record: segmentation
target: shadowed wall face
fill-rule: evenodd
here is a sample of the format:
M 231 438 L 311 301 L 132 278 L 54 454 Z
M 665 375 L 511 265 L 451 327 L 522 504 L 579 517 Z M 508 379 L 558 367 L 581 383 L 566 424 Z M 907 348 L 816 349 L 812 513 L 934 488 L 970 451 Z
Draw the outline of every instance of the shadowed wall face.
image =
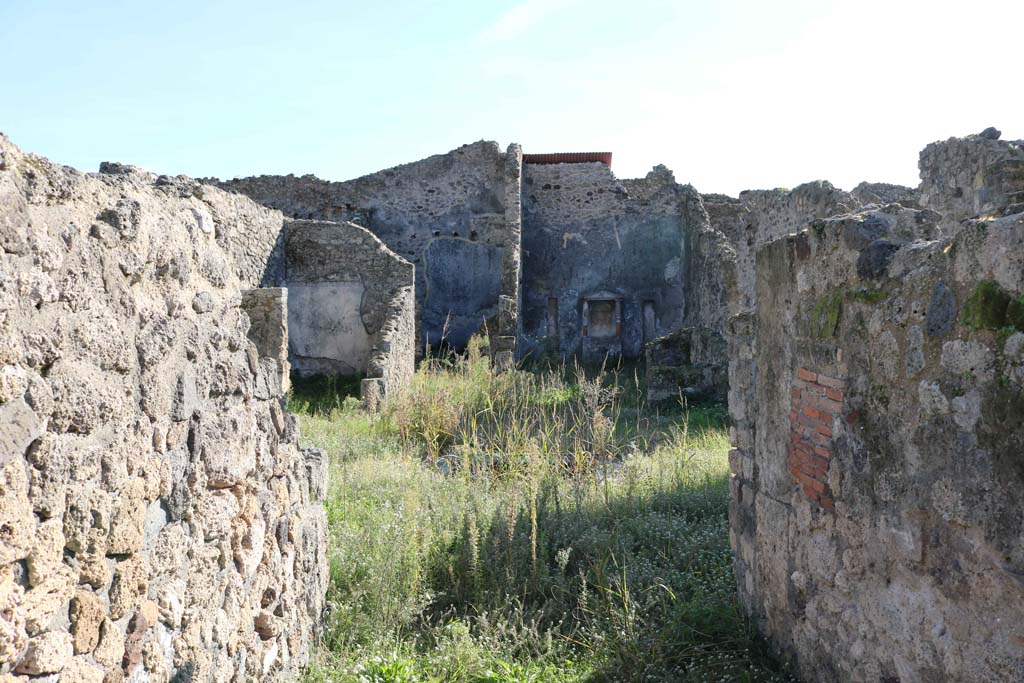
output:
M 495 143 L 479 142 L 449 152 L 345 182 L 326 182 L 310 176 L 261 176 L 220 183 L 226 189 L 241 192 L 294 218 L 353 222 L 376 235 L 388 248 L 414 265 L 418 351 L 426 344 L 436 347 L 447 333 L 447 342 L 461 348 L 486 320 L 499 316 L 502 296 L 512 302 L 513 328 L 500 334 L 513 335 L 520 271 L 520 149 L 512 144 L 505 153 Z M 344 260 L 346 252 L 342 244 L 333 257 Z
M 564 357 L 581 354 L 589 361 L 600 362 L 605 354 L 640 357 L 646 336 L 662 334 L 678 326 L 687 314 L 688 234 L 686 199 L 693 189 L 676 184 L 668 171 L 655 171 L 643 180 L 631 181 L 631 191 L 602 163 L 524 165 L 523 198 L 523 283 L 521 355 L 552 353 Z
M 423 303 L 422 320 L 424 343 L 435 343 L 443 339 L 457 348 L 464 347 L 471 336 L 479 330 L 486 319 L 495 316 L 501 288 L 502 265 L 505 257 L 505 249 L 458 238 L 439 238 L 432 241 L 423 254 L 423 278 L 426 292 Z
M 801 232 L 772 241 L 757 251 L 754 309 L 730 320 L 730 411 L 733 421 L 731 533 L 740 598 L 763 633 L 782 651 L 795 657 L 804 680 L 855 681 L 1024 680 L 1024 544 L 1024 466 L 1024 213 L 962 223 L 954 238 L 914 240 L 914 234 L 936 235 L 938 214 L 892 204 L 814 222 Z
M 608 356 L 642 357 L 645 345 L 686 325 L 720 338 L 725 314 L 725 284 L 732 276 L 733 254 L 726 238 L 711 228 L 699 194 L 692 187 L 676 183 L 670 170 L 658 166 L 643 179 L 617 181 L 606 164 L 598 162 L 522 164 L 521 149 L 512 144 L 504 154 L 495 144 L 482 142 L 340 184 L 312 178 L 260 176 L 221 184 L 295 217 L 355 221 L 415 266 L 417 352 L 445 341 L 458 349 L 486 325 L 492 358 L 503 365 L 516 357 L 547 355 L 566 358 L 578 355 L 596 363 Z M 696 353 L 703 385 L 722 382 L 725 357 L 706 358 Z M 586 301 L 616 301 L 614 320 L 602 322 L 602 304 L 595 305 L 595 334 L 585 333 L 590 314 L 583 311 Z M 311 257 L 327 263 L 346 251 L 340 243 Z M 305 336 L 297 319 L 297 343 Z M 716 348 L 714 343 L 694 346 L 696 350 Z M 299 282 L 291 269 L 288 282 Z M 368 293 L 373 281 L 362 279 Z

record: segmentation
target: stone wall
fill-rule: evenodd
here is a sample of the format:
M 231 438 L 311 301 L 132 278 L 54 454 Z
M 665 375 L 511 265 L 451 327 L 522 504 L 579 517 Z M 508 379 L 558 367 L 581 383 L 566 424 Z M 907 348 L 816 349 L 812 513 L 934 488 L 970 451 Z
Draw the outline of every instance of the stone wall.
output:
M 776 239 L 757 251 L 754 307 L 730 319 L 730 410 L 733 421 L 731 536 L 741 601 L 776 648 L 794 661 L 805 681 L 907 681 L 1024 680 L 1024 437 L 1024 214 L 965 223 L 956 236 L 939 239 L 936 213 L 893 205 L 819 221 L 796 234 Z
M 889 204 L 898 203 L 911 208 L 916 208 L 920 206 L 920 193 L 919 189 L 888 183 L 872 183 L 865 181 L 857 185 L 850 193 L 863 207 L 872 204 L 883 206 Z
M 399 387 L 410 379 L 414 369 L 415 339 L 414 302 L 411 308 L 407 301 L 414 288 L 414 266 L 391 250 L 368 230 L 352 223 L 300 220 L 288 220 L 286 224 L 286 279 L 289 289 L 290 356 L 293 368 L 300 374 L 364 375 L 378 381 L 371 385 L 375 401 L 387 392 L 388 385 Z
M 521 149 L 513 143 L 505 153 L 493 142 L 478 142 L 449 152 L 345 182 L 327 182 L 311 176 L 262 176 L 222 182 L 221 187 L 243 194 L 295 218 L 357 223 L 371 231 L 392 250 L 416 265 L 416 293 L 420 351 L 425 343 L 437 345 L 443 338 L 461 348 L 472 334 L 478 332 L 485 320 L 499 315 L 499 299 L 505 296 L 516 313 L 520 264 L 520 183 Z
M 726 342 L 721 332 L 710 328 L 694 328 L 684 327 L 647 344 L 645 348 L 645 380 L 647 401 L 651 404 L 677 405 L 684 400 L 703 399 L 723 401 L 727 398 L 728 382 L 726 355 Z
M 152 186 L 160 196 L 188 200 L 185 211 L 192 214 L 191 219 L 183 215 L 177 222 L 195 226 L 201 232 L 212 236 L 219 249 L 202 255 L 200 264 L 204 277 L 215 283 L 225 283 L 230 270 L 244 285 L 252 287 L 277 287 L 283 282 L 284 268 L 283 218 L 280 213 L 236 195 L 222 192 L 197 180 L 184 176 L 155 175 L 133 166 L 105 161 L 100 166 L 99 179 L 133 188 Z M 140 202 L 124 194 L 114 204 L 104 209 L 99 222 L 100 229 L 133 234 L 148 217 L 143 216 Z M 38 175 L 26 175 L 30 193 L 49 192 L 61 197 L 63 179 Z M 133 252 L 127 256 L 125 267 L 131 269 L 140 256 Z
M 397 289 L 388 305 L 389 313 L 377 335 L 376 340 L 361 387 L 361 394 L 364 404 L 369 410 L 374 411 L 390 392 L 399 391 L 411 383 L 415 370 L 415 293 L 413 285 Z
M 921 179 L 920 193 L 922 205 L 943 215 L 941 226 L 944 232 L 952 234 L 959 230 L 962 220 L 980 216 L 1011 214 L 1024 210 L 1024 140 L 1002 141 L 998 130 L 990 128 L 979 134 L 932 143 L 921 152 L 919 163 Z
M 0 137 L 0 679 L 68 682 L 278 680 L 305 662 L 324 607 L 327 574 L 325 513 L 318 501 L 325 493 L 326 465 L 320 453 L 299 451 L 297 422 L 281 410 L 287 379 L 284 292 L 247 289 L 276 281 L 281 274 L 280 214 L 187 178 L 158 177 L 130 167 L 107 163 L 102 174 L 85 174 L 24 153 Z
M 718 270 L 710 273 L 692 268 L 699 255 L 711 249 L 714 235 L 695 189 L 676 183 L 671 171 L 659 166 L 643 179 L 619 181 L 605 164 L 589 163 L 525 165 L 523 175 L 523 286 L 519 355 L 530 356 L 552 355 L 566 357 L 581 354 L 588 360 L 600 361 L 607 352 L 614 356 L 641 357 L 644 344 L 688 323 L 699 326 L 715 307 L 703 304 L 700 287 L 711 285 L 703 276 L 718 277 Z M 618 333 L 606 338 L 591 334 L 589 317 L 593 302 L 616 300 Z M 728 248 L 722 236 L 718 246 Z
M 255 397 L 263 399 L 281 398 L 288 392 L 290 381 L 288 310 L 289 304 L 288 290 L 283 288 L 260 288 L 241 291 L 241 307 L 248 317 L 250 322 L 248 337 L 255 345 L 259 361 L 255 370 Z
M 752 190 L 741 192 L 738 199 L 716 194 L 703 195 L 703 200 L 712 225 L 729 238 L 736 250 L 737 266 L 737 279 L 740 297 L 732 302 L 740 310 L 751 310 L 754 304 L 754 260 L 757 249 L 762 245 L 781 236 L 797 231 L 814 219 L 823 218 L 860 208 L 862 203 L 857 197 L 836 188 L 826 181 L 813 181 L 789 190 Z M 870 186 L 864 185 L 865 196 Z

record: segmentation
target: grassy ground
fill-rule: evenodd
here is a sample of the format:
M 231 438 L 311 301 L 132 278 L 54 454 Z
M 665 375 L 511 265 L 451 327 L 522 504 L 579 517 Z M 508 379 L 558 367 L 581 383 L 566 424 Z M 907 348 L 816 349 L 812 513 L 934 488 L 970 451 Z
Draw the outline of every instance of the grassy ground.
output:
M 659 415 L 645 409 L 632 375 L 567 376 L 566 371 L 493 373 L 475 348 L 462 360 L 423 363 L 409 392 L 391 400 L 382 416 L 371 418 L 333 387 L 296 386 L 289 408 L 301 415 L 304 442 L 328 449 L 332 464 L 330 493 L 326 504 L 330 527 L 331 576 L 327 627 L 308 681 L 387 683 L 424 682 L 789 681 L 769 660 L 737 609 L 727 529 L 727 441 L 721 407 L 698 407 Z

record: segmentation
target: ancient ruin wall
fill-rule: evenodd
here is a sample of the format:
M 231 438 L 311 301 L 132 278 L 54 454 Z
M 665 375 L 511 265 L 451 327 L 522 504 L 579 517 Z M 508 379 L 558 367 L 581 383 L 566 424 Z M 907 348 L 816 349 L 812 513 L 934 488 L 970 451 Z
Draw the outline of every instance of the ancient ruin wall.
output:
M 920 204 L 920 192 L 918 188 L 912 188 L 896 184 L 864 181 L 857 185 L 849 194 L 863 207 L 872 204 L 880 206 L 897 203 L 912 208 L 918 208 Z
M 282 411 L 282 393 L 287 387 L 285 291 L 249 289 L 281 273 L 280 214 L 189 179 L 160 177 L 111 163 L 99 174 L 85 174 L 21 152 L 0 136 L 0 676 L 12 680 L 81 681 L 276 680 L 305 662 L 324 604 L 326 581 L 326 518 L 318 501 L 325 493 L 326 464 L 318 452 L 300 453 L 296 421 Z
M 907 231 L 937 234 L 933 212 L 891 207 L 820 221 L 799 233 L 773 241 L 757 252 L 755 309 L 730 320 L 730 410 L 733 420 L 731 537 L 741 600 L 766 636 L 793 660 L 806 681 L 909 681 L 1024 680 L 1024 463 L 1024 214 L 966 224 L 954 239 L 907 241 Z
M 729 314 L 730 294 L 735 290 L 738 276 L 736 248 L 727 236 L 713 226 L 702 205 L 701 210 L 691 212 L 688 246 L 687 278 L 684 284 L 687 304 L 683 326 L 645 345 L 647 399 L 653 403 L 664 401 L 678 404 L 681 397 L 726 400 L 728 387 L 728 367 L 724 331 Z
M 1012 141 L 1000 141 L 1000 132 L 992 127 L 979 134 L 932 143 L 921 152 L 919 162 L 921 180 L 920 193 L 922 206 L 938 212 L 943 218 L 940 225 L 946 234 L 955 234 L 965 219 L 993 214 L 1016 213 L 1024 209 L 1024 140 Z
M 727 236 L 735 247 L 737 258 L 737 279 L 740 297 L 731 303 L 741 310 L 751 310 L 754 304 L 754 260 L 757 249 L 762 245 L 781 236 L 798 231 L 811 220 L 831 216 L 860 208 L 861 202 L 857 197 L 836 188 L 826 181 L 816 181 L 800 185 L 791 190 L 752 190 L 741 192 L 738 199 L 716 194 L 703 195 L 703 201 L 712 225 Z
M 693 255 L 708 247 L 710 228 L 698 195 L 691 187 L 677 184 L 670 170 L 660 166 L 642 180 L 618 181 L 606 165 L 599 163 L 524 165 L 523 180 L 523 285 L 521 354 L 604 355 L 599 338 L 584 335 L 583 303 L 591 297 L 617 297 L 621 302 L 621 334 L 614 340 L 617 351 L 627 357 L 641 356 L 644 343 L 689 323 L 700 324 L 702 310 L 710 315 L 711 306 L 703 307 L 698 289 L 705 273 L 692 270 Z M 645 321 L 644 305 L 650 310 Z
M 373 393 L 373 402 L 384 396 L 389 386 L 398 387 L 406 383 L 414 372 L 415 336 L 414 304 L 408 304 L 414 288 L 414 266 L 391 250 L 368 230 L 352 223 L 299 220 L 285 221 L 286 241 L 286 279 L 289 290 L 288 312 L 291 363 L 298 374 L 363 375 L 376 381 L 366 385 Z
M 449 152 L 345 182 L 327 182 L 311 176 L 260 176 L 219 183 L 226 189 L 239 192 L 295 218 L 353 222 L 370 230 L 395 252 L 416 265 L 416 294 L 420 343 L 438 344 L 443 335 L 455 346 L 464 346 L 469 337 L 480 329 L 484 320 L 498 315 L 502 296 L 514 315 L 517 305 L 520 262 L 520 181 L 521 149 L 513 143 L 505 153 L 493 142 L 478 142 Z
M 721 332 L 708 327 L 682 327 L 645 345 L 645 374 L 646 398 L 649 404 L 677 406 L 681 400 L 706 399 L 717 401 L 726 401 L 728 388 L 728 365 L 726 361 L 726 341 Z
M 394 290 L 394 295 L 388 303 L 388 315 L 377 334 L 372 354 L 367 367 L 366 375 L 361 384 L 361 396 L 365 406 L 373 412 L 389 394 L 400 390 L 411 383 L 415 370 L 415 288 L 411 285 Z

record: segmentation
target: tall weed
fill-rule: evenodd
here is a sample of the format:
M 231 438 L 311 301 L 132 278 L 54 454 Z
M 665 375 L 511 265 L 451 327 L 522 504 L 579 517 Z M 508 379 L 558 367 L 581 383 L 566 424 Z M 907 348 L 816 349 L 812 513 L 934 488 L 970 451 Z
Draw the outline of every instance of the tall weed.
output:
M 333 475 L 327 507 L 331 536 L 330 606 L 324 640 L 307 678 L 311 681 L 778 681 L 791 680 L 767 655 L 737 606 L 728 537 L 727 438 L 720 406 L 681 406 L 678 411 L 660 414 L 645 410 L 638 374 L 585 372 L 580 368 L 495 373 L 475 341 L 464 357 L 426 359 L 407 390 L 390 397 L 379 416 L 370 417 L 350 403 L 335 402 L 329 411 L 311 411 L 309 405 L 332 405 L 330 400 L 298 402 L 306 440 L 329 449 Z

